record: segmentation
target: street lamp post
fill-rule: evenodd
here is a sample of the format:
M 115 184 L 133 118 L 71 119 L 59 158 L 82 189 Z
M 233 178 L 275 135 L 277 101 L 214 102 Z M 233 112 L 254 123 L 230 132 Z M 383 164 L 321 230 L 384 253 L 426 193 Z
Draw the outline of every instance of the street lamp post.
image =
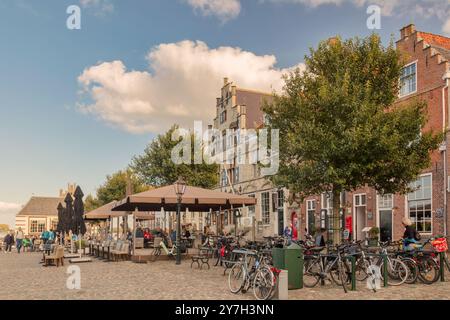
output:
M 179 265 L 181 264 L 181 210 L 181 203 L 182 197 L 185 192 L 186 188 L 186 184 L 180 176 L 174 186 L 175 188 L 175 192 L 177 196 L 177 222 L 176 243 L 177 251 L 176 260 L 176 264 Z

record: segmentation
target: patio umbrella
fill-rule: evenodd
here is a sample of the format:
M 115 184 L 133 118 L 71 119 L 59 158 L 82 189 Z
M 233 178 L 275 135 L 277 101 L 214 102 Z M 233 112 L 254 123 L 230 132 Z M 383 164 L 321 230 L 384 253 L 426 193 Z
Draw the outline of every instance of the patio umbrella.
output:
M 60 203 L 59 203 L 57 208 L 58 214 L 58 218 L 57 231 L 62 233 L 64 230 L 64 208 L 62 204 Z
M 256 205 L 256 199 L 251 197 L 238 195 L 217 191 L 195 187 L 187 186 L 184 194 L 181 200 L 181 211 L 187 210 L 194 212 L 210 212 L 211 208 L 214 211 L 234 209 L 246 206 Z M 152 212 L 160 211 L 162 207 L 166 211 L 176 212 L 177 208 L 177 197 L 174 186 L 171 185 L 128 196 L 124 199 L 117 202 L 111 211 L 135 211 L 133 210 Z
M 73 201 L 72 197 L 70 193 L 67 193 L 67 194 L 64 201 L 66 204 L 66 206 L 64 218 L 64 226 L 65 232 L 69 232 L 70 230 L 75 231 L 74 224 L 74 218 Z
M 74 203 L 73 220 L 73 231 L 80 235 L 84 235 L 86 232 L 86 227 L 84 219 L 84 208 L 83 197 L 84 195 L 80 187 L 78 186 L 75 191 L 74 195 L 75 199 Z
M 65 230 L 65 210 L 64 206 L 60 203 L 59 203 L 57 208 L 58 214 L 58 220 L 57 229 L 56 231 L 60 233 L 61 237 L 61 242 L 62 244 L 64 239 L 63 237 Z

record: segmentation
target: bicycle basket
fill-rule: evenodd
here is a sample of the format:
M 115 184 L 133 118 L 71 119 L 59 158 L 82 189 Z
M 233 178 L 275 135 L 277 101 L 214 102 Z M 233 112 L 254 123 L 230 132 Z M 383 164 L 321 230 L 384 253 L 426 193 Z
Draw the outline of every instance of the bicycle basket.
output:
M 445 238 L 440 238 L 431 242 L 431 243 L 437 252 L 439 252 L 439 253 L 448 251 L 448 246 L 447 239 Z

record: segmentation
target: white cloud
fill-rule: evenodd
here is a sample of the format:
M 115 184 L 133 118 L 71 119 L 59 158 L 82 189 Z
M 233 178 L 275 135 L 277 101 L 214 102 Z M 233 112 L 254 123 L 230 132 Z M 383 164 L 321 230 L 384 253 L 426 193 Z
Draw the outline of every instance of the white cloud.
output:
M 150 71 L 128 71 L 122 61 L 105 62 L 85 69 L 78 79 L 84 93 L 90 96 L 92 103 L 80 103 L 79 108 L 83 113 L 94 115 L 106 123 L 132 133 L 161 133 L 175 123 L 191 128 L 195 119 L 210 124 L 215 116 L 215 98 L 220 95 L 220 89 L 223 84 L 223 78 L 227 77 L 241 87 L 255 89 L 270 92 L 281 89 L 283 85 L 282 75 L 290 69 L 276 69 L 276 57 L 272 55 L 259 56 L 239 48 L 221 47 L 214 49 L 209 48 L 204 42 L 183 41 L 177 43 L 161 44 L 152 49 L 147 56 Z
M 114 10 L 114 6 L 111 1 L 112 0 L 80 0 L 80 3 L 83 8 L 87 8 L 92 10 L 98 15 L 102 15 L 113 12 Z
M 19 212 L 22 207 L 20 204 L 11 203 L 3 202 L 0 201 L 0 224 L 5 224 L 9 225 L 10 228 L 14 228 L 15 222 L 15 215 Z
M 186 0 L 188 4 L 192 6 L 194 10 L 199 12 L 204 15 L 209 16 L 213 15 L 217 17 L 223 22 L 225 22 L 231 19 L 235 18 L 240 14 L 241 8 L 241 4 L 239 0 Z

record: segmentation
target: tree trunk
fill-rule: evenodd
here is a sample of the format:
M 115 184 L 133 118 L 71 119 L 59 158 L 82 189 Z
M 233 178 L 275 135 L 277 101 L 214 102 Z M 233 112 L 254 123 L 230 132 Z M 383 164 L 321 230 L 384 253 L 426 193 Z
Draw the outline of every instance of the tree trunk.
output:
M 332 237 L 333 243 L 334 244 L 336 245 L 341 243 L 341 239 L 340 220 L 341 222 L 340 213 L 341 205 L 340 201 L 341 195 L 341 191 L 335 188 L 333 190 L 333 212 L 332 216 L 330 220 L 333 231 Z

